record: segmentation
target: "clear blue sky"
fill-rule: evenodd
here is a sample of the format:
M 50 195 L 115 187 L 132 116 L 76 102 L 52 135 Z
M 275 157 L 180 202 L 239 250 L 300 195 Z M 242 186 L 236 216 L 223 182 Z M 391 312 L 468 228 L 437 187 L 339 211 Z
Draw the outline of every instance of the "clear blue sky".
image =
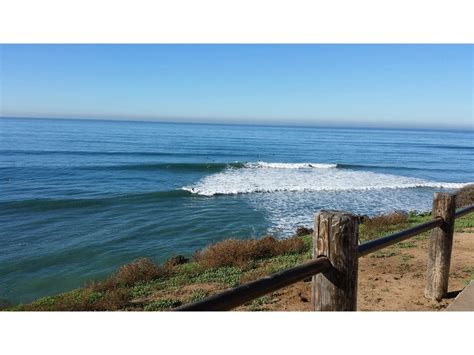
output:
M 473 45 L 1 45 L 0 96 L 0 116 L 11 116 L 120 119 L 152 119 L 170 121 L 193 121 L 230 123 L 241 122 L 330 125 L 474 128 L 473 119 Z

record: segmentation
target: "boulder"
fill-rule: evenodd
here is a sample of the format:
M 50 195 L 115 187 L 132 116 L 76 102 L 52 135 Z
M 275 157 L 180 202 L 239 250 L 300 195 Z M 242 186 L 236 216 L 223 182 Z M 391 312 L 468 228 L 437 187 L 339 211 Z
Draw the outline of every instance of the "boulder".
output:
M 313 233 L 313 229 L 304 227 L 305 226 L 298 226 L 295 233 L 296 236 L 303 236 L 308 235 Z
M 175 266 L 184 264 L 189 262 L 189 259 L 185 257 L 182 255 L 175 255 L 177 256 L 173 256 L 167 260 L 164 264 L 165 269 L 166 268 L 173 267 Z

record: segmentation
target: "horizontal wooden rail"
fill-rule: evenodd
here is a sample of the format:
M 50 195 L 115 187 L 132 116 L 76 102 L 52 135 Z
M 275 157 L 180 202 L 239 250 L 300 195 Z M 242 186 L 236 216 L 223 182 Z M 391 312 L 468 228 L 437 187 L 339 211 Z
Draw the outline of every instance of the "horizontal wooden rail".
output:
M 422 233 L 433 229 L 439 227 L 443 224 L 443 219 L 438 217 L 430 221 L 420 224 L 408 229 L 362 244 L 358 246 L 359 257 L 365 256 L 371 253 L 386 247 L 397 243 Z M 472 212 L 474 212 L 474 204 L 457 210 L 455 214 L 455 218 L 459 218 Z
M 239 286 L 225 291 L 197 302 L 181 306 L 175 309 L 177 311 L 226 311 L 237 307 L 271 292 L 305 279 L 328 269 L 332 265 L 327 257 L 322 257 L 300 265 L 271 275 L 255 281 L 248 283 Z
M 415 236 L 422 233 L 433 229 L 442 225 L 444 221 L 440 218 L 437 218 L 430 221 L 417 225 L 413 227 L 390 235 L 361 244 L 358 248 L 358 256 L 360 257 L 365 256 L 371 253 Z
M 458 218 L 468 214 L 472 212 L 474 212 L 474 205 L 472 205 L 456 210 L 455 214 L 455 218 Z

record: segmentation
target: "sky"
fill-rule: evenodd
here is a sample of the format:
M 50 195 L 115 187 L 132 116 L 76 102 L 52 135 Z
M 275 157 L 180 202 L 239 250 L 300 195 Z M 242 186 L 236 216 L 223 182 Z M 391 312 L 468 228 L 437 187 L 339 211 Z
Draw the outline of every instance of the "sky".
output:
M 473 45 L 299 45 L 295 44 L 283 45 L 77 45 L 23 45 L 0 45 L 0 116 L 67 118 L 150 120 L 165 121 L 313 125 L 334 126 L 464 128 L 474 129 L 473 108 Z

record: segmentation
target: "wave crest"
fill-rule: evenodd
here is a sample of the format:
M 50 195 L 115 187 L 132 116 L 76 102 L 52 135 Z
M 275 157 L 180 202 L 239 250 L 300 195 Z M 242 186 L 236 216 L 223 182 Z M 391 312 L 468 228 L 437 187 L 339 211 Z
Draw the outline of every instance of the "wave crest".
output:
M 293 192 L 338 191 L 419 188 L 423 187 L 434 188 L 460 188 L 468 183 L 439 182 L 426 180 L 418 178 L 366 171 L 343 169 L 333 169 L 338 166 L 334 164 L 324 164 L 320 168 L 319 164 L 305 163 L 272 163 L 258 162 L 256 163 L 247 163 L 243 168 L 237 169 L 229 168 L 217 173 L 205 177 L 193 185 L 183 187 L 182 189 L 198 195 L 206 196 L 280 192 L 284 191 Z
M 251 168 L 260 168 L 281 169 L 324 169 L 337 168 L 337 164 L 310 163 L 309 162 L 299 163 L 275 163 L 259 161 L 259 162 L 248 163 L 244 164 L 244 167 Z

